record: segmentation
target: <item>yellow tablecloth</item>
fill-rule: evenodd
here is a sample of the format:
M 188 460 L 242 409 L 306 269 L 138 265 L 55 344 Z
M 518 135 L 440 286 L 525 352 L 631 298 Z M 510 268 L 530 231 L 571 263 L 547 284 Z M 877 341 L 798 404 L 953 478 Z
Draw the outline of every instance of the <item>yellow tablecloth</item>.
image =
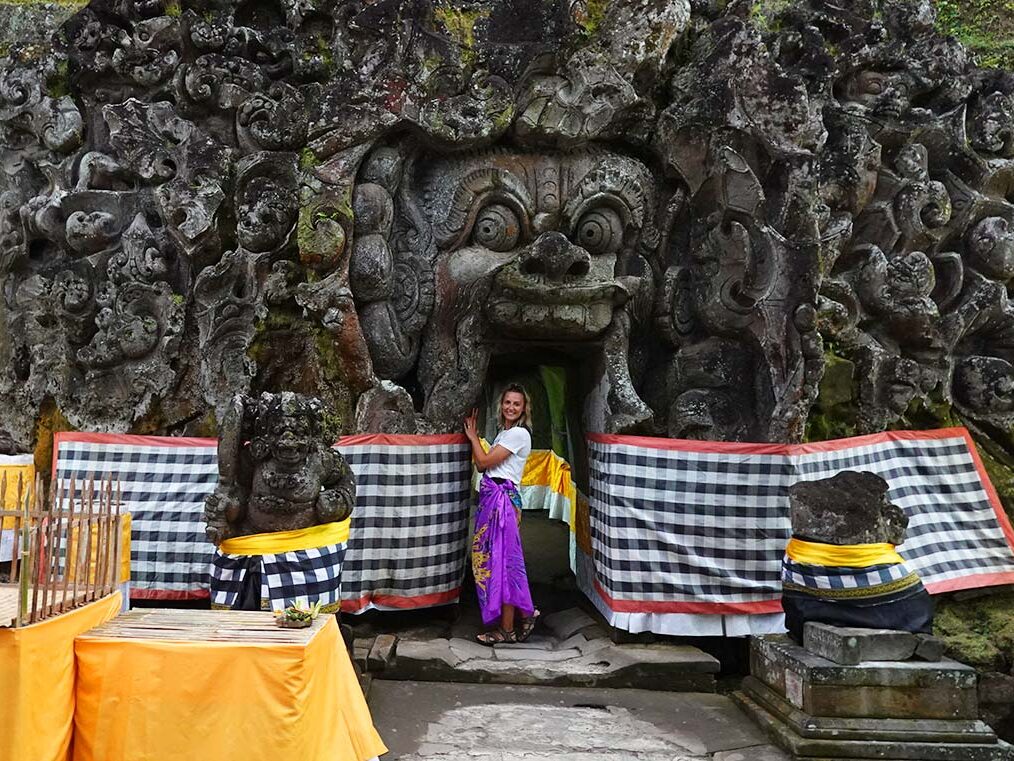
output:
M 276 761 L 287 758 L 302 761 L 366 761 L 387 751 L 377 734 L 333 616 L 306 645 L 268 642 L 176 641 L 89 636 L 76 643 L 79 674 L 75 726 L 74 761 L 192 761 L 199 758 L 220 761 Z
M 113 618 L 121 607 L 121 594 L 116 593 L 106 598 L 40 623 L 16 629 L 0 628 L 0 759 L 7 761 L 64 761 L 68 760 L 75 707 L 75 678 L 74 637 Z

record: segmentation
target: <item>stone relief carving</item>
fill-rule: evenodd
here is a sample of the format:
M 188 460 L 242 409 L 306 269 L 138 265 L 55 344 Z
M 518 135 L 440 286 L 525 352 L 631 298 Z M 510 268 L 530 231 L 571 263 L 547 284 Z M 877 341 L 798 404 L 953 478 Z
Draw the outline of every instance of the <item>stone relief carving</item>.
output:
M 257 398 L 235 395 L 223 416 L 218 448 L 219 480 L 214 492 L 207 497 L 205 510 L 208 538 L 216 544 L 231 537 L 307 528 L 314 525 L 346 520 L 351 514 L 355 505 L 356 485 L 354 474 L 341 454 L 331 447 L 336 436 L 326 422 L 322 401 L 287 392 L 276 394 L 265 393 Z
M 913 423 L 912 409 L 941 409 L 1014 458 L 1014 359 L 1008 285 L 1014 274 L 1014 74 L 976 68 L 959 44 L 936 33 L 929 2 L 798 0 L 764 25 L 739 2 L 485 0 L 475 3 L 329 3 L 94 0 L 59 29 L 51 52 L 33 58 L 14 46 L 0 73 L 0 264 L 4 298 L 0 335 L 2 436 L 28 449 L 40 414 L 53 406 L 81 429 L 194 432 L 239 393 L 289 389 L 323 397 L 345 426 L 411 432 L 452 430 L 480 392 L 491 354 L 540 347 L 587 365 L 604 410 L 589 428 L 691 438 L 791 441 L 818 434 L 817 417 L 835 416 L 837 436 Z M 846 390 L 828 390 L 845 367 Z

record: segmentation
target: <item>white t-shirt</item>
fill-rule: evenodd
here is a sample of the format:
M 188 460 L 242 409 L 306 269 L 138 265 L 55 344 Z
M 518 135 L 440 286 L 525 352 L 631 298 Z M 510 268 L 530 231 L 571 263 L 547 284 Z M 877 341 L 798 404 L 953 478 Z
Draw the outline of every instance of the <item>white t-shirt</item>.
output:
M 518 425 L 511 428 L 501 431 L 492 442 L 490 450 L 499 445 L 511 452 L 506 459 L 494 466 L 487 469 L 486 474 L 491 477 L 508 479 L 519 486 L 522 478 L 525 462 L 531 452 L 531 436 L 528 430 L 522 426 Z

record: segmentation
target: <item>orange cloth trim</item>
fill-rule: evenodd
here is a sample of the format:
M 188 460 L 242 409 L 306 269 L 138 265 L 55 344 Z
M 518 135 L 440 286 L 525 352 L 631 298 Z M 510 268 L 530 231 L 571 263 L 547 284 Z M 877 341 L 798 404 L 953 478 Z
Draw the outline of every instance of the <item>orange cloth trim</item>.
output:
M 387 751 L 375 728 L 333 615 L 307 644 L 259 642 L 183 642 L 105 637 L 80 639 L 76 645 L 78 667 L 77 712 L 75 718 L 74 761 L 165 761 L 169 759 L 214 759 L 218 761 L 250 761 L 254 759 L 290 759 L 302 761 L 366 761 Z
M 19 628 L 0 628 L 0 695 L 4 704 L 0 716 L 0 759 L 15 761 L 68 761 L 75 708 L 75 678 L 74 637 L 115 617 L 122 605 L 121 594 L 117 592 L 95 602 L 39 623 Z

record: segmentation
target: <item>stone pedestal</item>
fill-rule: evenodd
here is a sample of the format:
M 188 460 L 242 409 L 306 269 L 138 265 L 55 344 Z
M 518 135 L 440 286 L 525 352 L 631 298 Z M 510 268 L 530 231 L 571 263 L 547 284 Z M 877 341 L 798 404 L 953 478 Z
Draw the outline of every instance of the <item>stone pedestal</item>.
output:
M 782 634 L 755 638 L 751 645 L 751 673 L 735 697 L 743 708 L 780 745 L 800 761 L 866 761 L 894 759 L 909 761 L 997 761 L 1014 759 L 1010 746 L 997 738 L 989 726 L 978 720 L 976 670 L 955 661 L 880 661 L 841 665 L 807 651 Z

